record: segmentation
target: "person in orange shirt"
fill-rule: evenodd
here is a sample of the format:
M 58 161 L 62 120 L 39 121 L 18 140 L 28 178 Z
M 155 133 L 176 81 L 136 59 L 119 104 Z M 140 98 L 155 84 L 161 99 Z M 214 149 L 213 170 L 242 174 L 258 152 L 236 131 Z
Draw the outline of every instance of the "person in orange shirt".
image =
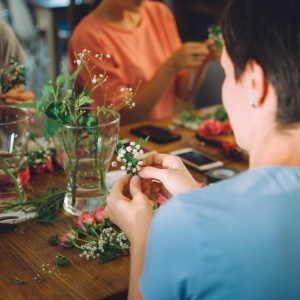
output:
M 218 59 L 218 54 L 212 40 L 208 40 L 202 43 L 198 42 L 189 42 L 182 44 L 172 12 L 162 2 L 142 0 L 102 0 L 100 4 L 78 24 L 72 34 L 68 44 L 68 55 L 72 71 L 76 69 L 75 53 L 79 53 L 85 48 L 93 54 L 110 55 L 103 66 L 92 54 L 91 65 L 97 66 L 94 70 L 96 76 L 105 72 L 108 77 L 106 84 L 105 93 L 99 89 L 90 96 L 96 101 L 91 105 L 98 106 L 110 103 L 117 103 L 123 99 L 122 90 L 128 88 L 137 89 L 135 97 L 135 109 L 124 108 L 121 112 L 122 123 L 129 123 L 141 120 L 150 120 L 169 117 L 174 113 L 175 101 L 176 96 L 185 101 L 189 101 L 198 89 L 203 81 L 209 61 Z M 87 72 L 82 71 L 78 77 L 78 84 L 83 87 L 90 84 L 90 78 Z
M 24 51 L 11 27 L 3 21 L 0 20 L 0 69 L 4 69 L 8 67 L 11 58 L 18 58 L 22 64 L 25 60 L 26 56 Z M 33 102 L 35 95 L 31 90 L 25 89 L 25 86 L 23 84 L 4 93 L 2 91 L 1 84 L 0 87 L 0 105 L 11 105 L 20 104 L 24 102 Z M 35 109 L 31 109 L 32 112 L 35 113 Z

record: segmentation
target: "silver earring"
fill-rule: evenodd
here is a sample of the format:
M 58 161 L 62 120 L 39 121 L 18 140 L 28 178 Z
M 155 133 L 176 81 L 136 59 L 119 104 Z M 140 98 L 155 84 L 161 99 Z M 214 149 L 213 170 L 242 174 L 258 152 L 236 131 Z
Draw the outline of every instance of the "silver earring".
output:
M 253 107 L 255 107 L 255 103 L 254 100 L 250 100 L 250 105 Z

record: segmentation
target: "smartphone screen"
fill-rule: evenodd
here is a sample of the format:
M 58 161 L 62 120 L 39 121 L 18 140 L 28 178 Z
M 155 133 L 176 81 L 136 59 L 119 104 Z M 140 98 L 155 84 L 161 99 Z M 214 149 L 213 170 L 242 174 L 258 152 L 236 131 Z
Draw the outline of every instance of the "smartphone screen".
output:
M 203 171 L 217 167 L 222 166 L 223 162 L 216 160 L 205 155 L 194 149 L 190 148 L 185 148 L 183 149 L 171 152 L 171 154 L 178 156 L 182 159 L 182 161 L 191 166 L 199 170 Z
M 148 136 L 149 136 L 149 140 L 151 140 L 158 143 L 166 143 L 178 140 L 181 138 L 181 135 L 172 131 L 158 127 L 150 125 L 146 125 L 144 126 L 131 129 L 131 133 L 144 138 Z

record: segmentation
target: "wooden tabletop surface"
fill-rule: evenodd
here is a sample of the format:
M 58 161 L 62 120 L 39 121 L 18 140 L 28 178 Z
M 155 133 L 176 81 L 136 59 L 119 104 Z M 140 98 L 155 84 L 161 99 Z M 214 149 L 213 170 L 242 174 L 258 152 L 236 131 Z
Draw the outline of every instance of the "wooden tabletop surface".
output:
M 80 258 L 76 249 L 63 249 L 58 246 L 51 247 L 48 243 L 48 238 L 53 235 L 62 235 L 74 225 L 76 218 L 61 211 L 56 218 L 57 222 L 47 226 L 34 221 L 28 224 L 22 223 L 18 225 L 17 229 L 0 233 L 0 299 L 28 299 L 32 300 L 39 299 L 126 299 L 126 292 L 128 287 L 129 269 L 129 257 L 120 257 L 112 261 L 104 263 L 97 260 L 86 261 L 84 258 Z M 238 158 L 227 157 L 223 149 L 213 146 L 205 145 L 195 138 L 195 131 L 176 126 L 176 131 L 182 134 L 181 140 L 167 144 L 157 144 L 149 141 L 146 146 L 157 151 L 167 153 L 173 150 L 185 147 L 192 147 L 217 159 L 223 161 L 225 166 L 235 168 L 240 171 L 248 169 L 248 161 L 244 157 Z M 66 178 L 63 170 L 58 169 L 53 172 L 38 176 L 32 176 L 27 193 L 33 194 L 37 197 L 41 196 L 49 186 L 53 185 L 60 190 L 64 190 L 66 186 Z M 71 260 L 71 266 L 58 269 L 64 274 L 55 273 L 51 276 L 38 283 L 34 279 L 37 273 L 42 269 L 42 265 L 52 264 L 58 252 Z M 134 124 L 122 126 L 120 136 L 135 141 L 137 137 L 129 133 L 130 129 L 139 125 L 148 124 L 150 122 L 142 122 Z M 196 180 L 201 181 L 206 177 L 205 173 L 190 169 Z M 165 128 L 171 123 L 170 119 L 152 122 L 152 124 Z M 13 284 L 15 277 L 22 279 L 25 283 L 19 284 Z M 211 112 L 213 108 L 207 108 L 201 113 Z

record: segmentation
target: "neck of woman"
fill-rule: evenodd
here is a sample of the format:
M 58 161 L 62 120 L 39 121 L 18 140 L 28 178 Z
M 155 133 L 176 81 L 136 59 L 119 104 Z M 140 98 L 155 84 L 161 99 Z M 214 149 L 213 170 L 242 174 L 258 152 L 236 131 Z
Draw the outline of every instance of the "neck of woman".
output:
M 114 4 L 108 1 L 102 1 L 94 11 L 94 15 L 98 18 L 115 26 L 122 29 L 133 29 L 137 27 L 138 27 L 141 22 L 142 14 L 141 16 L 141 11 L 130 11 L 117 6 Z
M 286 166 L 295 167 L 300 167 L 300 158 L 299 154 L 300 148 L 300 127 L 296 126 L 288 129 L 278 131 L 275 133 L 271 133 L 256 143 L 254 143 L 250 150 L 250 168 L 272 165 Z

